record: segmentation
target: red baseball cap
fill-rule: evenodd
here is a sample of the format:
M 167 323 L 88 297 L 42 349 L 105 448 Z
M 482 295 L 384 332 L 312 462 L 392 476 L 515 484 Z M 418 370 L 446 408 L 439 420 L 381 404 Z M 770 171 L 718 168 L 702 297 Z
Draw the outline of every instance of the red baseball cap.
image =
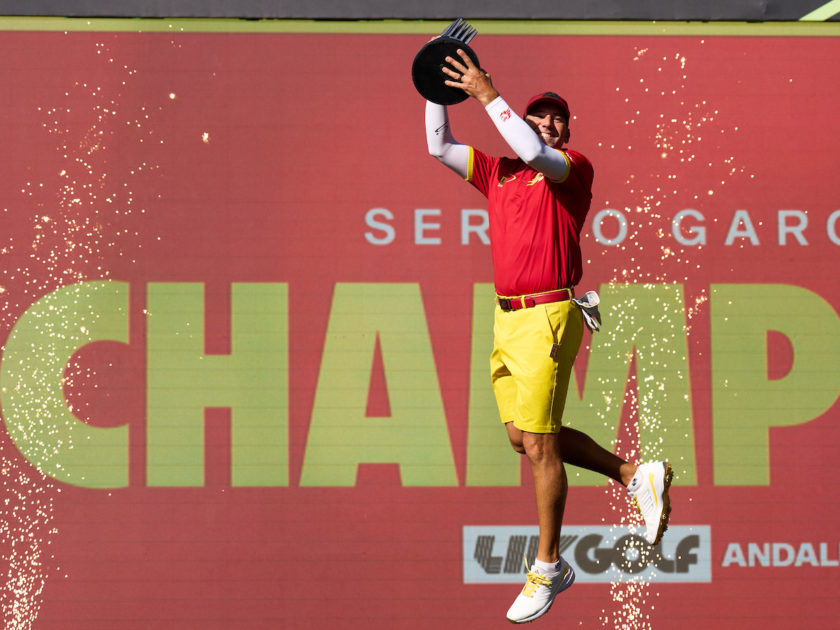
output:
M 543 92 L 534 96 L 529 100 L 525 109 L 526 116 L 536 104 L 548 103 L 553 104 L 560 108 L 568 121 L 570 118 L 570 112 L 568 104 L 566 100 L 555 92 Z

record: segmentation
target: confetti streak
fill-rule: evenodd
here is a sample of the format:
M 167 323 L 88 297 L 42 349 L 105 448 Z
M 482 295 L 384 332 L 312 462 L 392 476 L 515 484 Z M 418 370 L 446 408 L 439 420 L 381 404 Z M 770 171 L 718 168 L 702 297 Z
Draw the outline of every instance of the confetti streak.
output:
M 704 249 L 702 245 L 683 247 L 672 235 L 671 218 L 663 214 L 663 209 L 692 194 L 695 201 L 717 194 L 730 178 L 745 176 L 745 169 L 736 166 L 735 156 L 700 151 L 701 144 L 713 134 L 737 133 L 739 128 L 721 129 L 716 120 L 720 112 L 708 100 L 691 101 L 685 94 L 691 79 L 690 60 L 686 54 L 675 51 L 656 58 L 649 48 L 637 48 L 631 58 L 639 79 L 627 88 L 616 88 L 616 94 L 627 112 L 625 126 L 638 143 L 642 139 L 661 162 L 653 172 L 630 173 L 624 182 L 626 198 L 633 203 L 624 206 L 623 214 L 627 217 L 625 238 L 618 245 L 598 248 L 606 260 L 616 259 L 617 263 L 608 274 L 610 284 L 681 285 L 695 278 Z M 614 451 L 628 461 L 641 461 L 640 426 L 646 434 L 666 431 L 663 415 L 668 407 L 669 390 L 666 382 L 654 387 L 653 376 L 637 369 L 628 378 L 623 400 L 605 400 L 605 410 L 620 404 L 626 409 L 622 416 L 631 420 L 613 444 Z M 611 583 L 612 606 L 601 611 L 600 620 L 602 627 L 638 630 L 650 630 L 653 626 L 654 603 L 659 594 L 654 588 L 655 576 L 649 582 L 635 575 Z M 692 320 L 709 301 L 704 287 L 699 295 L 661 305 L 663 315 L 673 314 L 676 321 L 686 321 L 685 329 L 664 334 L 647 352 L 656 356 L 656 363 L 663 364 L 675 359 L 674 339 L 687 338 Z M 656 322 L 636 321 L 633 308 L 619 306 L 611 313 L 597 342 L 599 352 L 610 352 L 617 335 L 631 335 L 641 327 L 656 326 Z M 625 487 L 611 483 L 607 491 L 611 510 L 608 522 L 617 527 L 644 528 L 642 520 L 630 506 Z M 667 458 L 660 444 L 645 443 L 644 461 Z M 635 148 L 602 141 L 599 146 L 626 156 Z M 652 251 L 646 251 L 643 244 L 655 235 Z M 690 432 L 691 417 L 678 420 Z M 710 181 L 709 172 L 726 174 Z M 677 373 L 676 379 L 688 379 L 688 374 Z M 607 200 L 605 208 L 615 207 Z
M 62 166 L 51 175 L 21 183 L 17 207 L 0 209 L 0 216 L 30 217 L 16 224 L 16 230 L 0 244 L 0 329 L 5 340 L 20 316 L 36 301 L 62 287 L 92 279 L 107 279 L 111 276 L 110 263 L 124 259 L 132 263 L 145 235 L 130 227 L 147 210 L 136 202 L 135 188 L 143 185 L 143 177 L 158 169 L 151 161 L 142 159 L 157 138 L 151 125 L 153 116 L 171 101 L 169 94 L 156 95 L 160 106 L 122 106 L 140 88 L 134 86 L 137 70 L 117 63 L 106 43 L 96 43 L 89 64 L 80 64 L 94 80 L 69 80 L 63 92 L 56 95 L 52 105 L 38 107 L 42 132 L 52 139 Z M 73 448 L 72 439 L 57 442 L 48 436 L 71 434 L 51 422 L 78 422 L 71 415 L 59 420 L 49 411 L 63 405 L 79 418 L 85 417 L 85 390 L 97 386 L 97 372 L 73 359 L 66 367 L 61 391 L 53 396 L 62 400 L 40 400 L 34 396 L 25 407 L 3 408 L 5 422 L 11 418 L 29 441 L 31 463 L 25 460 L 6 435 L 0 442 L 0 481 L 3 499 L 0 505 L 0 534 L 5 581 L 1 598 L 3 627 L 9 630 L 29 630 L 35 626 L 49 578 L 64 574 L 50 547 L 57 537 L 55 506 L 62 487 L 39 470 L 49 461 L 60 468 L 61 453 Z M 116 154 L 138 157 L 125 173 L 112 165 Z M 63 326 L 51 321 L 38 331 L 44 337 L 65 335 Z M 36 384 L 41 376 L 33 373 L 30 380 Z M 39 392 L 50 390 L 46 386 L 33 388 Z

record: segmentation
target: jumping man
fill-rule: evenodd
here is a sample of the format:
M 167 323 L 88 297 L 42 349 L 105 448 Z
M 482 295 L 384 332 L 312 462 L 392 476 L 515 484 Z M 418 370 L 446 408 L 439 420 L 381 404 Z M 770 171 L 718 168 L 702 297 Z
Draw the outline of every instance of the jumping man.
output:
M 559 538 L 567 491 L 564 462 L 603 474 L 626 486 L 645 520 L 646 540 L 656 546 L 667 526 L 670 510 L 668 491 L 673 473 L 668 462 L 653 462 L 636 466 L 607 451 L 583 433 L 561 425 L 570 375 L 583 335 L 583 315 L 572 297 L 583 272 L 579 237 L 590 206 L 593 167 L 584 155 L 565 147 L 569 140 L 569 107 L 565 99 L 553 92 L 542 92 L 531 98 L 524 109 L 524 119 L 516 114 L 495 89 L 489 75 L 475 66 L 463 50 L 458 51 L 459 58 L 446 57 L 446 85 L 460 89 L 481 104 L 517 158 L 491 157 L 470 146 L 456 142 L 450 129 L 446 107 L 427 102 L 425 118 L 428 152 L 487 196 L 497 306 L 495 310 L 494 345 L 490 361 L 491 379 L 500 414 L 513 449 L 528 458 L 534 482 L 539 529 L 539 544 L 535 562 L 527 574 L 525 586 L 506 614 L 511 623 L 527 623 L 547 613 L 556 595 L 574 583 L 574 571 L 559 554 Z

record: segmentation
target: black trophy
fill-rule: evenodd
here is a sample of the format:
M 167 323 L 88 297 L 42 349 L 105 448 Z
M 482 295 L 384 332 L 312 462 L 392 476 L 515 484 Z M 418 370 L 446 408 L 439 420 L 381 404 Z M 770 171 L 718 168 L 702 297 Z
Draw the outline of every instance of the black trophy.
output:
M 460 59 L 457 53 L 458 48 L 464 50 L 476 66 L 480 67 L 477 54 L 467 45 L 477 33 L 476 29 L 459 17 L 451 23 L 441 34 L 441 36 L 425 44 L 415 56 L 412 66 L 412 79 L 418 92 L 429 101 L 442 105 L 453 105 L 468 99 L 467 94 L 461 89 L 450 87 L 443 83 L 450 78 L 442 72 L 442 67 L 449 65 L 444 61 L 447 55 L 455 59 Z

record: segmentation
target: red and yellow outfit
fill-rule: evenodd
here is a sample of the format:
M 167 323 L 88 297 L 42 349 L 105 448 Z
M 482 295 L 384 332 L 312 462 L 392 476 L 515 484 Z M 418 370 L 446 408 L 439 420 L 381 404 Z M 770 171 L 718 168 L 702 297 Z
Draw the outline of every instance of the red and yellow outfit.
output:
M 519 159 L 491 157 L 471 148 L 466 179 L 488 198 L 491 248 L 496 292 L 501 298 L 545 293 L 574 288 L 582 276 L 580 234 L 590 206 L 593 168 L 584 155 L 571 150 L 561 150 L 569 167 L 562 180 L 552 181 Z M 570 299 L 505 312 L 497 305 L 494 332 L 495 341 L 491 361 L 491 375 L 502 422 L 513 422 L 518 429 L 538 433 L 553 433 L 559 431 L 571 370 L 581 341 L 583 326 L 581 313 Z

